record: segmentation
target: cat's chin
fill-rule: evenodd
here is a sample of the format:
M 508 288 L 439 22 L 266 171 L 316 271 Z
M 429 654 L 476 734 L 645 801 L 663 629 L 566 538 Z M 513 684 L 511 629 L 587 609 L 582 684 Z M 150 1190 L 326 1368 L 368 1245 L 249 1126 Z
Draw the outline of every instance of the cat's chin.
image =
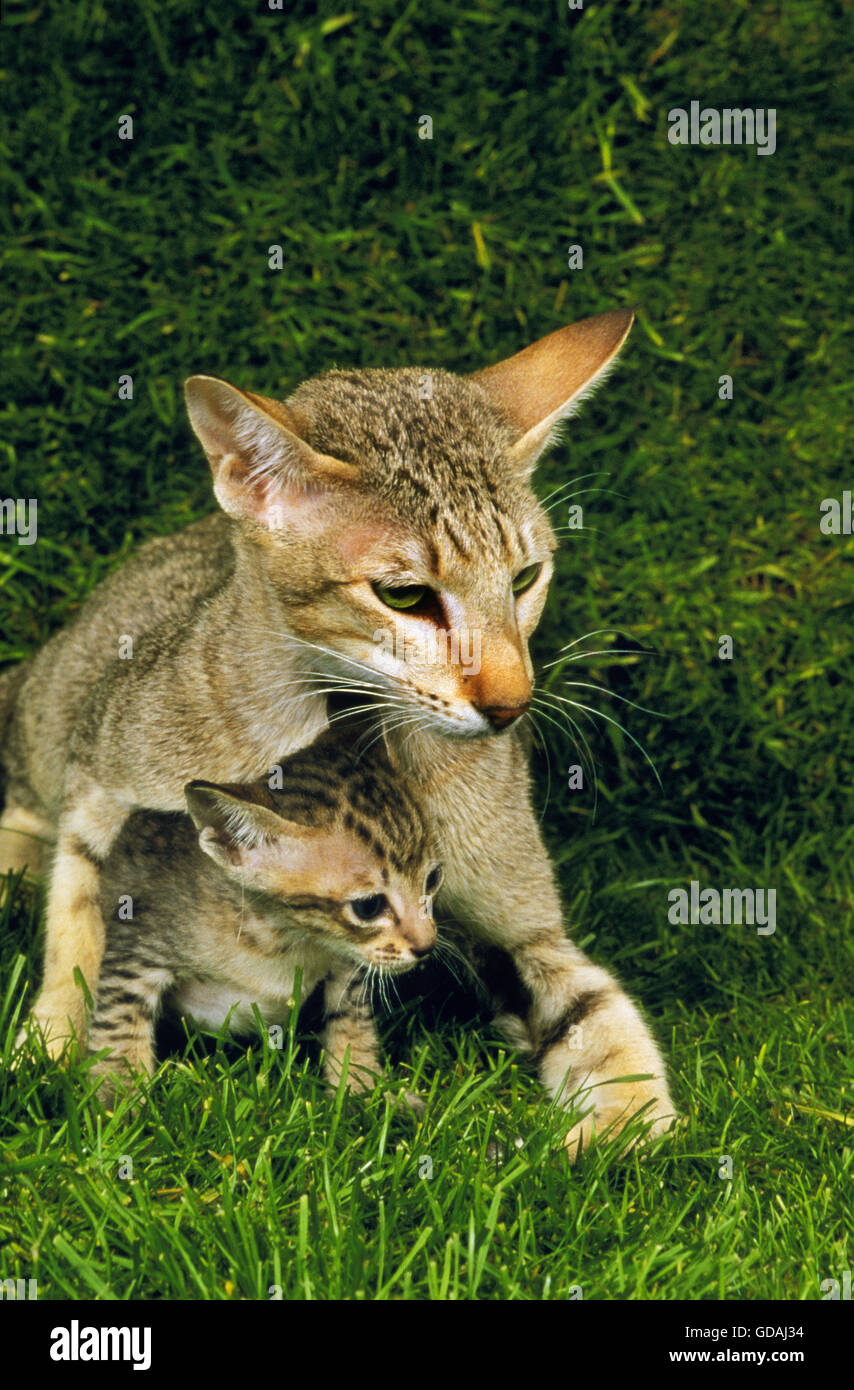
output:
M 492 736 L 495 732 L 486 720 L 475 714 L 474 720 L 452 719 L 433 716 L 422 723 L 412 738 L 413 743 L 425 735 L 434 740 L 448 740 L 456 742 L 470 742 Z

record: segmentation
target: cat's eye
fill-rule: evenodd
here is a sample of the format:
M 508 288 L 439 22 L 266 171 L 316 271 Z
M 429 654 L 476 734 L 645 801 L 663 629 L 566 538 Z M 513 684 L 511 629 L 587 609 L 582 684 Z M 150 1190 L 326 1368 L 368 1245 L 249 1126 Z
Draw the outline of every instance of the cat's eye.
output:
M 524 568 L 516 575 L 512 582 L 512 590 L 515 595 L 519 595 L 531 587 L 539 575 L 542 567 L 539 563 L 535 563 Z
M 376 595 L 387 607 L 400 611 L 416 609 L 425 603 L 428 598 L 432 600 L 435 596 L 427 586 L 414 584 L 397 586 L 386 585 L 376 582 L 372 586 Z
M 438 864 L 432 867 L 427 876 L 425 883 L 425 894 L 435 894 L 443 881 L 444 874 L 442 865 Z
M 369 922 L 374 920 L 381 915 L 388 905 L 388 900 L 384 894 L 378 893 L 351 900 L 350 907 L 359 921 Z

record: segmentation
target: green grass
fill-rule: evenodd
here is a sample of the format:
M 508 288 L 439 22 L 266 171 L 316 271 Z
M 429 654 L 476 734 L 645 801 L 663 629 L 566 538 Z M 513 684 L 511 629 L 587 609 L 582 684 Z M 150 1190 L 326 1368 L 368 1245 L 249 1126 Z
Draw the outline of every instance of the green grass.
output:
M 295 1038 L 282 1052 L 183 1043 L 172 1050 L 143 1113 L 106 1115 L 91 1102 L 87 1075 L 41 1062 L 9 1075 L 10 1039 L 39 978 L 39 900 L 20 887 L 0 919 L 0 1278 L 37 1277 L 41 1298 L 266 1298 L 273 1284 L 288 1298 L 564 1299 L 578 1285 L 587 1299 L 807 1298 L 850 1266 L 852 1123 L 852 539 L 819 533 L 819 503 L 852 485 L 845 432 L 850 394 L 847 143 L 852 113 L 850 31 L 842 4 L 591 3 L 579 17 L 557 5 L 372 3 L 363 10 L 159 0 L 125 8 L 72 1 L 51 9 L 6 1 L 0 37 L 0 226 L 9 293 L 3 299 L 0 495 L 39 499 L 39 544 L 0 538 L 0 662 L 28 656 L 145 537 L 174 530 L 212 507 L 207 469 L 181 413 L 181 380 L 203 370 L 271 395 L 332 364 L 433 364 L 470 371 L 577 317 L 630 303 L 640 310 L 621 368 L 578 418 L 537 479 L 544 495 L 571 476 L 615 490 L 582 496 L 585 530 L 566 541 L 534 654 L 541 669 L 581 634 L 614 627 L 604 645 L 651 648 L 655 656 L 602 656 L 553 670 L 547 685 L 590 679 L 666 718 L 587 690 L 575 693 L 624 723 L 656 762 L 661 789 L 637 747 L 609 723 L 584 724 L 598 770 L 598 795 L 567 790 L 567 767 L 580 760 L 565 732 L 545 723 L 536 768 L 546 828 L 577 939 L 641 998 L 670 1062 L 685 1129 L 639 1164 L 600 1146 L 569 1171 L 559 1145 L 565 1124 L 482 1018 L 409 1003 L 383 1023 L 391 1060 L 381 1091 L 367 1103 L 324 1094 L 314 1052 Z M 777 153 L 669 146 L 666 111 L 691 102 L 777 108 Z M 776 887 L 778 930 L 669 925 L 667 892 L 695 877 L 705 886 Z M 423 1125 L 392 1109 L 393 1094 L 412 1082 L 430 1099 Z M 584 245 L 584 271 L 566 269 L 569 244 Z M 134 142 L 115 138 L 122 113 L 135 116 Z M 134 402 L 117 400 L 117 377 L 133 374 Z M 285 271 L 267 270 L 270 244 L 284 245 Z M 417 139 L 419 115 L 433 115 L 434 140 Z M 734 400 L 718 400 L 720 374 L 734 376 Z M 717 659 L 720 635 L 734 637 L 733 660 Z

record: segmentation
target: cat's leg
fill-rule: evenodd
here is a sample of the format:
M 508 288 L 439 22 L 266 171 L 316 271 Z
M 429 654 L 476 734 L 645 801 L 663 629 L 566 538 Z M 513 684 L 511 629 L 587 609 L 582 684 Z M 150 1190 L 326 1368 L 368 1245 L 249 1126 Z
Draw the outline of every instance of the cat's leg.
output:
M 26 869 L 30 877 L 41 877 L 46 870 L 49 853 L 55 837 L 55 827 L 44 817 L 22 806 L 16 804 L 10 799 L 7 803 L 0 818 L 0 875 Z M 0 901 L 2 901 L 3 888 L 0 884 Z
M 445 885 L 438 905 L 484 942 L 499 949 L 505 959 L 504 980 L 493 991 L 502 1012 L 496 1022 L 513 1043 L 530 1055 L 550 1096 L 587 1112 L 566 1138 L 571 1158 L 598 1132 L 618 1133 L 641 1108 L 653 1136 L 669 1128 L 674 1116 L 663 1060 L 640 1011 L 609 972 L 593 963 L 567 938 L 552 870 L 532 812 L 519 809 L 502 829 L 513 848 L 512 857 L 503 856 L 495 837 L 485 835 L 465 846 L 463 854 L 445 850 Z
M 649 1137 L 665 1132 L 675 1116 L 667 1085 L 665 1066 L 655 1042 L 638 1009 L 611 974 L 597 966 L 562 935 L 550 937 L 542 928 L 542 934 L 514 947 L 511 957 L 523 989 L 527 991 L 531 1002 L 524 1016 L 507 1013 L 496 1018 L 497 1025 L 520 1050 L 527 1052 L 550 1096 L 587 1112 L 566 1138 L 573 1159 L 597 1132 L 619 1133 L 633 1114 L 643 1110 L 643 1120 L 651 1121 Z
M 127 803 L 80 771 L 70 772 L 64 806 L 57 829 L 57 843 L 49 886 L 45 933 L 45 954 L 43 984 L 31 1011 L 31 1021 L 39 1027 L 50 1055 L 59 1056 L 69 1039 L 85 1040 L 86 1006 L 84 993 L 75 980 L 75 968 L 79 970 L 91 995 L 100 972 L 105 935 L 99 904 L 99 887 L 102 864 L 130 809 Z M 19 1044 L 26 1041 L 26 1029 L 18 1038 Z
M 94 1009 L 89 1029 L 88 1048 L 89 1056 L 110 1048 L 109 1056 L 99 1059 L 92 1069 L 92 1075 L 102 1078 L 98 1096 L 107 1105 L 114 1099 L 120 1086 L 132 1084 L 135 1072 L 151 1076 L 155 1070 L 154 1030 L 164 997 L 174 984 L 174 973 L 163 963 L 146 952 L 146 942 L 140 939 L 139 931 L 123 931 L 112 924 L 97 986 Z
M 347 965 L 333 971 L 324 983 L 324 1074 L 329 1085 L 335 1088 L 339 1084 L 346 1056 L 349 1052 L 346 1086 L 359 1093 L 373 1090 L 381 1068 L 374 1019 L 370 1003 L 366 996 L 365 971 L 360 968 L 354 976 L 352 965 Z

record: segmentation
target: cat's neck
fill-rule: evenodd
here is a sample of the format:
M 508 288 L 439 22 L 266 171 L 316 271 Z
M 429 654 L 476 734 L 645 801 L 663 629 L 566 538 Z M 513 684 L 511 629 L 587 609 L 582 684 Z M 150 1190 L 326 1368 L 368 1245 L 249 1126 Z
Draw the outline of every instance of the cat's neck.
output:
M 417 786 L 436 788 L 465 776 L 481 766 L 491 753 L 491 739 L 454 739 L 425 729 L 409 734 L 404 729 L 399 735 L 392 731 L 387 735 L 394 754 L 407 778 Z
M 312 742 L 326 725 L 326 703 L 324 697 L 313 693 L 314 686 L 321 690 L 325 682 L 312 676 L 311 650 L 288 634 L 280 604 L 251 553 L 236 545 L 232 578 L 212 597 L 198 624 L 197 639 L 203 650 L 228 654 L 225 660 L 206 664 L 209 694 L 230 726 L 238 725 L 239 737 L 234 743 L 245 755 L 247 777 L 257 776 L 257 767 Z

